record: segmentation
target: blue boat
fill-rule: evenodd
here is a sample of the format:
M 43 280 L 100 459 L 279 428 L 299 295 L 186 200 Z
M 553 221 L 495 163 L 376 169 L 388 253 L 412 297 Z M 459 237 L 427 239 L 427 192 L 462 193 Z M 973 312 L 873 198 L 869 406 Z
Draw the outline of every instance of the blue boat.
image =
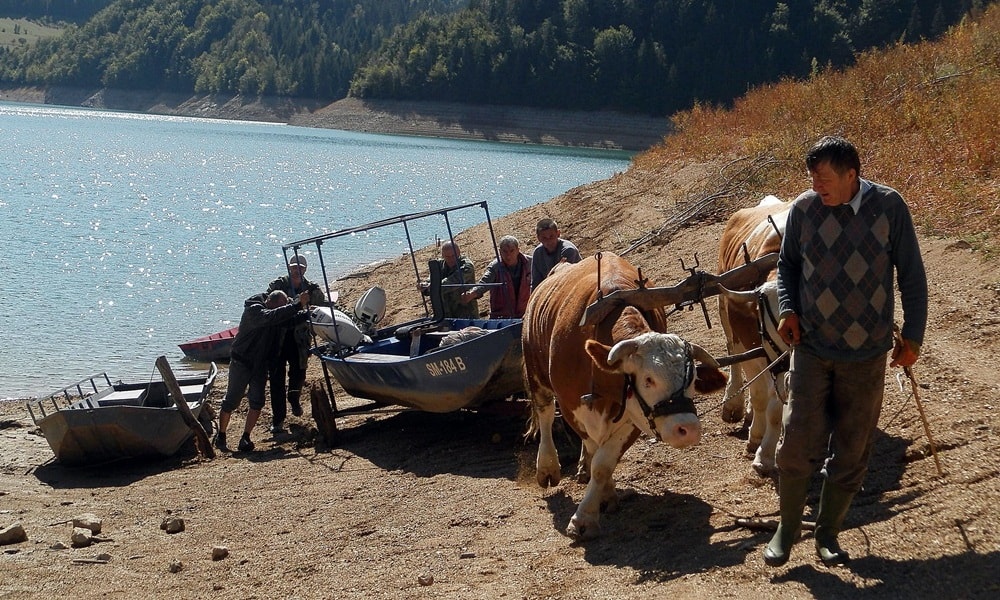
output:
M 350 396 L 369 400 L 378 405 L 395 405 L 436 413 L 478 408 L 490 403 L 518 396 L 523 390 L 523 358 L 521 344 L 522 321 L 518 319 L 460 319 L 443 317 L 437 261 L 430 261 L 432 287 L 429 291 L 432 313 L 426 317 L 390 327 L 376 328 L 378 318 L 363 305 L 364 296 L 355 308 L 354 317 L 364 337 L 355 345 L 341 344 L 328 333 L 312 351 L 320 358 L 327 378 L 328 391 L 337 414 L 337 405 L 329 379 L 330 374 Z M 440 218 L 448 226 L 448 215 L 458 210 L 483 209 L 493 243 L 492 248 L 497 248 L 487 203 L 475 203 L 403 215 L 287 244 L 283 248 L 287 260 L 310 245 L 319 256 L 325 282 L 329 281 L 321 252 L 330 242 L 338 238 L 397 225 L 405 234 L 411 257 L 414 252 L 408 224 L 421 219 Z M 331 297 L 328 283 L 326 296 Z
M 521 341 L 522 323 L 520 319 L 491 319 L 487 320 L 443 319 L 439 321 L 412 323 L 376 337 L 371 344 L 364 344 L 347 353 L 320 353 L 321 360 L 350 396 L 369 399 L 381 404 L 404 406 L 430 412 L 445 412 L 475 408 L 519 394 L 523 389 Z M 448 344 L 450 335 L 464 332 L 475 336 L 453 344 Z

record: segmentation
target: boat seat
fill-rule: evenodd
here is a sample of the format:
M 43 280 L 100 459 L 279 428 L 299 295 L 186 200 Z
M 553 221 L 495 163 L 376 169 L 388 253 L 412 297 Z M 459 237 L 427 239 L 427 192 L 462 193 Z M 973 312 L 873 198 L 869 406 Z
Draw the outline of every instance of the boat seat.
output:
M 158 394 L 147 395 L 142 405 L 145 407 L 156 408 L 171 408 L 175 406 L 175 402 L 172 396 L 164 386 Z M 185 399 L 200 396 L 204 386 L 201 384 L 180 385 L 180 390 Z
M 129 390 L 115 391 L 98 399 L 98 403 L 102 406 L 116 406 L 129 405 L 140 406 L 143 404 L 147 390 L 145 389 L 137 389 L 133 390 Z
M 429 319 L 401 326 L 395 330 L 394 334 L 396 338 L 404 341 L 415 335 L 419 335 L 430 332 L 437 331 L 445 324 L 440 320 Z

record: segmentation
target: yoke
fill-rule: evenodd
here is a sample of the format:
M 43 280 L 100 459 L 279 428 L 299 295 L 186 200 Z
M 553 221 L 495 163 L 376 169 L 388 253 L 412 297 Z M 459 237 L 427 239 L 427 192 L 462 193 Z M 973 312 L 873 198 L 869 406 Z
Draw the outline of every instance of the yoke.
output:
M 706 298 L 720 293 L 720 286 L 733 290 L 749 289 L 763 284 L 766 280 L 768 273 L 776 267 L 778 260 L 778 252 L 772 252 L 718 275 L 692 268 L 689 276 L 675 286 L 665 287 L 645 288 L 645 279 L 637 282 L 638 289 L 619 290 L 598 298 L 595 302 L 588 306 L 580 323 L 581 327 L 595 325 L 605 318 L 612 310 L 623 305 L 631 305 L 643 310 L 655 310 L 672 304 L 679 309 L 702 301 Z

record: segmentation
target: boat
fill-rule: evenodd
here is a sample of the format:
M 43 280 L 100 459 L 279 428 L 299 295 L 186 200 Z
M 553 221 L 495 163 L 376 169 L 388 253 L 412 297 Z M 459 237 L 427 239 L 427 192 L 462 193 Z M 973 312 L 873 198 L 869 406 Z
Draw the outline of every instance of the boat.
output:
M 28 412 L 50 446 L 58 462 L 68 465 L 94 465 L 122 459 L 168 457 L 177 453 L 193 434 L 168 390 L 167 384 L 162 380 L 132 383 L 112 382 L 105 371 L 91 376 L 39 399 L 27 401 Z M 210 431 L 212 424 L 212 411 L 206 401 L 219 369 L 213 361 L 205 375 L 176 379 L 193 416 Z
M 229 361 L 232 345 L 239 328 L 238 326 L 203 336 L 178 344 L 185 356 L 192 360 L 199 362 Z
M 336 329 L 324 324 L 312 324 L 317 343 L 311 352 L 321 360 L 335 414 L 338 410 L 330 380 L 330 374 L 350 396 L 372 401 L 375 405 L 392 405 L 439 413 L 478 408 L 519 395 L 523 390 L 521 335 L 522 319 L 461 319 L 444 317 L 440 293 L 439 263 L 430 260 L 432 286 L 429 291 L 430 309 L 424 317 L 393 326 L 378 327 L 385 311 L 386 294 L 379 288 L 368 289 L 352 310 L 333 312 Z M 414 252 L 411 230 L 418 226 L 413 222 L 429 219 L 442 219 L 450 232 L 449 216 L 456 211 L 482 209 L 492 238 L 493 230 L 486 202 L 464 205 L 407 214 L 290 243 L 282 246 L 287 258 L 311 246 L 324 270 L 323 282 L 329 281 L 326 265 L 335 262 L 323 260 L 322 254 L 335 240 L 396 225 L 404 233 L 411 258 Z M 354 327 L 344 322 L 352 319 Z
M 522 324 L 520 319 L 444 319 L 427 323 L 417 322 L 398 329 L 378 336 L 369 344 L 359 345 L 352 353 L 332 354 L 321 351 L 320 357 L 346 393 L 354 397 L 368 399 L 380 404 L 399 405 L 430 412 L 446 412 L 476 408 L 517 395 L 523 390 L 521 339 Z M 449 336 L 471 334 L 463 341 L 448 345 Z

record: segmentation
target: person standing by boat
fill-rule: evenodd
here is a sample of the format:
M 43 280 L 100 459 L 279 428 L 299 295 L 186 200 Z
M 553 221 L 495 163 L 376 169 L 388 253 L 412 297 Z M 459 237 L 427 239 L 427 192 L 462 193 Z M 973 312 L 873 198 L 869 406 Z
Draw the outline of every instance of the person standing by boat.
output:
M 272 414 L 271 434 L 276 434 L 282 431 L 289 404 L 293 415 L 301 416 L 303 411 L 300 403 L 301 391 L 305 382 L 311 339 L 308 323 L 302 322 L 293 326 L 283 327 L 278 341 L 279 351 L 269 371 L 270 395 Z M 267 288 L 268 292 L 279 290 L 292 297 L 305 293 L 311 305 L 317 305 L 325 301 L 325 295 L 319 286 L 304 277 L 308 262 L 304 256 L 296 254 L 287 263 L 288 274 L 273 280 Z M 286 366 L 287 368 L 287 388 L 286 385 Z
M 474 299 L 463 303 L 462 296 L 463 292 L 461 287 L 443 287 L 449 285 L 474 284 L 476 280 L 474 264 L 461 254 L 458 244 L 447 240 L 441 246 L 441 259 L 434 259 L 441 264 L 441 294 L 445 318 L 459 318 L 474 319 L 479 318 L 478 302 Z M 428 295 L 430 290 L 430 282 L 420 282 L 417 287 L 424 295 Z
M 550 218 L 543 218 L 536 224 L 536 234 L 538 243 L 533 252 L 531 264 L 531 290 L 535 289 L 547 276 L 555 265 L 563 262 L 576 263 L 581 260 L 581 255 L 577 247 L 571 242 L 560 237 L 560 231 L 556 222 Z
M 309 294 L 300 294 L 295 303 L 290 303 L 288 295 L 282 291 L 277 290 L 252 296 L 245 301 L 238 332 L 234 340 L 231 352 L 227 392 L 222 402 L 219 417 L 219 428 L 215 440 L 215 447 L 228 452 L 226 434 L 232 413 L 238 408 L 244 395 L 248 397 L 249 407 L 243 434 L 238 445 L 238 451 L 251 452 L 255 446 L 251 439 L 251 433 L 265 404 L 265 388 L 277 338 L 280 334 L 281 326 L 287 323 L 306 323 L 308 316 Z
M 483 296 L 489 289 L 490 297 L 490 318 L 522 318 L 525 311 L 530 291 L 531 269 L 531 259 L 520 252 L 518 239 L 510 234 L 501 238 L 498 245 L 500 257 L 490 263 L 479 280 L 478 284 L 502 284 L 502 287 L 477 287 L 462 294 L 461 298 L 462 302 L 470 302 Z

